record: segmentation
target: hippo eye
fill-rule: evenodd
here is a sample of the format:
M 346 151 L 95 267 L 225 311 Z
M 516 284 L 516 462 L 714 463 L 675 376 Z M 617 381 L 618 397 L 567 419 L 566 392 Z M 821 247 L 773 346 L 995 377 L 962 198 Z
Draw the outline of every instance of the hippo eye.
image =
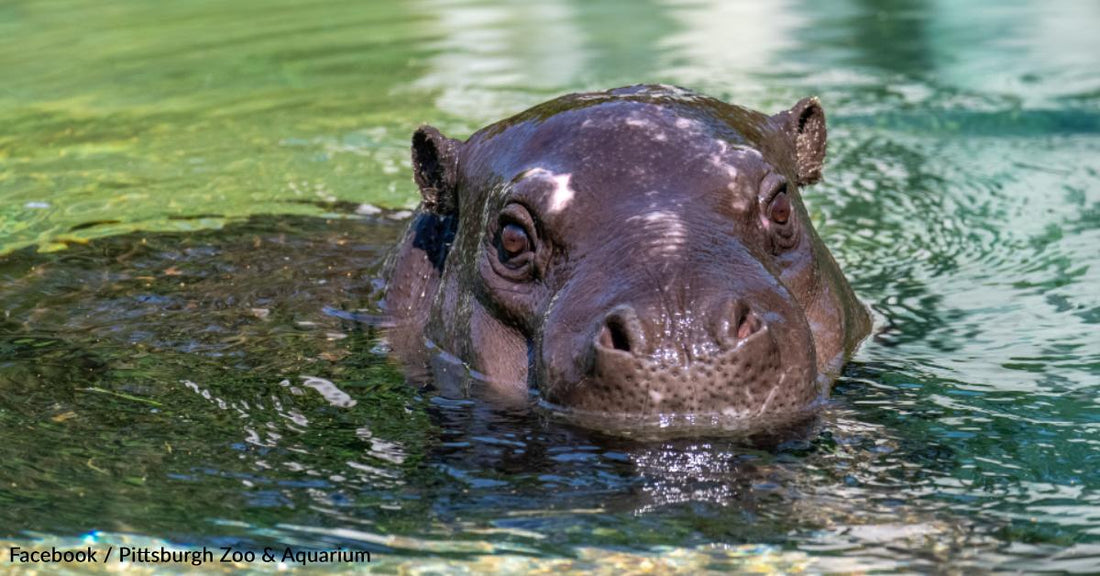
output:
M 771 189 L 762 199 L 762 223 L 769 236 L 772 251 L 777 254 L 790 249 L 797 245 L 799 240 L 799 226 L 795 225 L 791 193 L 786 182 L 773 177 L 765 181 L 766 189 Z
M 786 224 L 790 218 L 791 208 L 790 199 L 785 190 L 785 185 L 784 189 L 777 193 L 771 200 L 768 213 L 771 220 L 778 224 Z
M 495 234 L 491 236 L 496 257 L 492 259 L 494 270 L 508 279 L 516 281 L 525 281 L 533 278 L 538 245 L 535 222 L 529 211 L 522 205 L 514 203 L 508 205 L 499 215 Z
M 522 255 L 530 249 L 530 242 L 526 231 L 518 224 L 511 223 L 505 225 L 502 229 L 500 235 L 500 240 L 501 248 L 505 256 L 510 259 Z

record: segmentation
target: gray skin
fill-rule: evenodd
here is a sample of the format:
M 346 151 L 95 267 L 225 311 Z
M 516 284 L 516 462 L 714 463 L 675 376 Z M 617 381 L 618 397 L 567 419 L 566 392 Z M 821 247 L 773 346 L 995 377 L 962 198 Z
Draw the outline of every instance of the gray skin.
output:
M 825 113 L 817 99 L 807 98 L 773 117 L 671 86 L 635 86 L 603 92 L 565 95 L 480 130 L 462 143 L 426 125 L 413 135 L 413 168 L 423 201 L 391 264 L 386 306 L 394 322 L 391 338 L 395 351 L 412 365 L 441 352 L 461 361 L 485 382 L 488 397 L 523 403 L 536 388 L 544 402 L 589 425 L 605 427 L 616 421 L 693 429 L 705 424 L 747 430 L 805 419 L 819 404 L 847 357 L 870 329 L 869 317 L 811 224 L 799 190 L 821 179 L 826 144 Z

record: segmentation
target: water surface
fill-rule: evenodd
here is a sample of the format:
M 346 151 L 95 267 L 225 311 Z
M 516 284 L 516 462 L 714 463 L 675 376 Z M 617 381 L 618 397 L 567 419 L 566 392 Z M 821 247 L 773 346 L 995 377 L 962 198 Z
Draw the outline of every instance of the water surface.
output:
M 0 5 L 0 486 L 0 540 L 77 546 L 86 541 L 183 546 L 345 546 L 375 551 L 376 567 L 457 570 L 874 571 L 1095 571 L 1100 561 L 1100 55 L 1100 8 L 1093 3 L 830 0 L 825 2 L 581 1 L 176 2 L 54 0 Z M 831 127 L 826 182 L 805 193 L 815 225 L 876 317 L 877 329 L 846 369 L 814 434 L 768 451 L 717 439 L 631 443 L 407 386 L 370 322 L 381 286 L 377 269 L 416 201 L 407 159 L 408 137 L 424 121 L 456 137 L 557 94 L 641 82 L 671 82 L 773 113 L 812 93 L 823 99 Z

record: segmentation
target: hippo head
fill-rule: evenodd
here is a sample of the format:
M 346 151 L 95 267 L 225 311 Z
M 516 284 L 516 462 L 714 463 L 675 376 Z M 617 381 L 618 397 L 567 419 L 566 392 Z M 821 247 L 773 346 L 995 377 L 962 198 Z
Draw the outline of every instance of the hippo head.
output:
M 481 130 L 461 143 L 425 125 L 413 135 L 413 166 L 424 204 L 400 254 L 388 297 L 394 315 L 482 375 L 502 394 L 524 394 L 529 387 L 537 389 L 545 403 L 590 421 L 626 420 L 665 424 L 719 421 L 738 428 L 801 417 L 826 393 L 829 380 L 868 328 L 867 316 L 811 225 L 799 189 L 820 180 L 826 145 L 825 114 L 817 99 L 807 99 L 772 117 L 669 86 L 638 86 L 605 92 L 564 96 Z

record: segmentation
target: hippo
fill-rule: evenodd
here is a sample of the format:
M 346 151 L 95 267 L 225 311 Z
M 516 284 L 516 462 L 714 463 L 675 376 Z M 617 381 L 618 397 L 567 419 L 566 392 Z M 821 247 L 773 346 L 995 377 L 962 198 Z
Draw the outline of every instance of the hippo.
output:
M 421 126 L 412 136 L 412 168 L 422 201 L 390 262 L 384 307 L 391 320 L 390 345 L 407 366 L 441 355 L 463 364 L 481 383 L 484 396 L 541 407 L 587 425 L 607 429 L 666 428 L 671 431 L 758 430 L 804 420 L 817 412 L 845 361 L 870 330 L 870 317 L 814 229 L 800 190 L 821 180 L 826 147 L 825 113 L 818 98 L 806 98 L 771 116 L 673 86 L 642 85 L 561 96 L 477 131 L 464 142 L 447 137 L 430 125 Z

